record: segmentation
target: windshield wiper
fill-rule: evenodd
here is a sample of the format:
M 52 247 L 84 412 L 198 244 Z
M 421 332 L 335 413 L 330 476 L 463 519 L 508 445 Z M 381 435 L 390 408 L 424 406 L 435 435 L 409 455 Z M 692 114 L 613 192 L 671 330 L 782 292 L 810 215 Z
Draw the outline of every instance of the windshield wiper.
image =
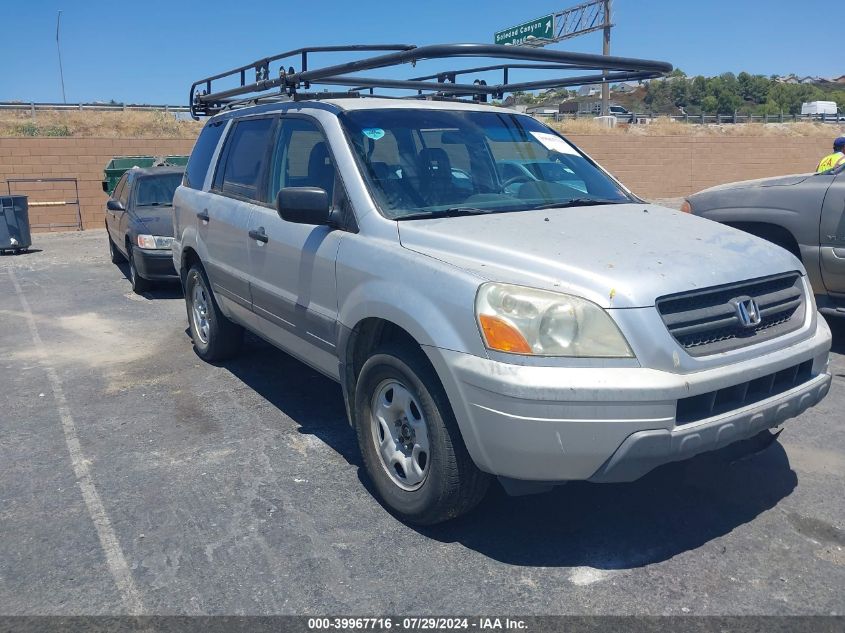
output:
M 395 218 L 397 221 L 404 220 L 426 219 L 448 217 L 454 217 L 486 214 L 495 212 L 495 210 L 489 209 L 482 209 L 474 207 L 452 207 L 447 209 L 427 212 L 419 212 L 408 214 Z
M 562 202 L 549 203 L 531 207 L 526 210 L 537 210 L 559 208 L 563 208 L 583 206 L 590 206 L 610 204 L 625 204 L 627 201 L 590 198 L 577 198 Z

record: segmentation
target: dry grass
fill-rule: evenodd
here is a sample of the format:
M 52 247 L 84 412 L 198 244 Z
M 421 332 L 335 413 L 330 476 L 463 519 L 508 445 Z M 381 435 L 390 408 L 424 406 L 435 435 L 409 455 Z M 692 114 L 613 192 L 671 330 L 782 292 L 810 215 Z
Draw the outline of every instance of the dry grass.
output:
M 189 120 L 178 120 L 171 114 L 156 112 L 38 111 L 33 119 L 27 111 L 0 111 L 0 136 L 54 136 L 129 138 L 156 138 L 195 139 L 203 123 Z M 701 136 L 752 137 L 831 137 L 845 133 L 845 126 L 817 123 L 768 123 L 705 125 L 675 122 L 665 117 L 661 117 L 646 125 L 621 125 L 614 128 L 603 127 L 591 119 L 578 119 L 548 123 L 565 134 L 574 135 Z
M 177 120 L 171 113 L 137 111 L 115 112 L 83 111 L 37 111 L 34 118 L 29 112 L 15 111 L 0 111 L 0 136 L 27 137 L 37 136 L 52 137 L 70 136 L 75 137 L 148 138 L 195 139 L 203 123 L 190 120 Z
M 577 119 L 558 122 L 550 122 L 551 126 L 565 134 L 574 135 L 624 135 L 649 136 L 714 136 L 737 137 L 819 137 L 830 138 L 845 133 L 845 126 L 819 123 L 799 122 L 793 123 L 709 124 L 705 125 L 676 122 L 666 117 L 658 117 L 651 124 L 639 125 L 622 125 L 612 128 L 603 127 L 590 119 Z

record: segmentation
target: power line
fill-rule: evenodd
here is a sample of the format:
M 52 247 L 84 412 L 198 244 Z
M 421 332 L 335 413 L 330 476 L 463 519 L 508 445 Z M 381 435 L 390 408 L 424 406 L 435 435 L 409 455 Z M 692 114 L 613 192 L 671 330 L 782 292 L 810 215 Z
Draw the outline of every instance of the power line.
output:
M 56 38 L 58 55 L 61 83 L 63 102 L 67 103 L 65 92 L 65 88 L 63 76 L 63 72 L 61 55 L 60 42 L 60 20 L 62 12 L 60 9 L 58 12 L 57 19 Z

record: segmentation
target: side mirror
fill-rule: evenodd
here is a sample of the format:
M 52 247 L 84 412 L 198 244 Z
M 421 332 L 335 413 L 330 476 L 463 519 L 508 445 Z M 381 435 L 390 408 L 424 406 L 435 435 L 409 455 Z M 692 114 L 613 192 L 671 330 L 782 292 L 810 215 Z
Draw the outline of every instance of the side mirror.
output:
M 123 203 L 118 200 L 114 199 L 109 199 L 107 202 L 107 209 L 111 211 L 125 211 L 125 207 L 124 207 Z
M 109 193 L 108 184 L 109 184 L 108 181 L 104 180 L 101 183 L 103 192 L 108 193 Z
M 294 223 L 316 225 L 328 225 L 332 222 L 328 194 L 324 189 L 316 187 L 285 187 L 280 190 L 276 199 L 276 209 L 283 220 Z

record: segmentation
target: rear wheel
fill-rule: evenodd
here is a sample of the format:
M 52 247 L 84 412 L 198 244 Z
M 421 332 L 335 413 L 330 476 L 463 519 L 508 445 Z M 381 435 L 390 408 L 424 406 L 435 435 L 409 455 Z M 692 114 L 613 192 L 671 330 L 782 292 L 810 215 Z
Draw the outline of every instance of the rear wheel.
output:
M 210 362 L 224 360 L 235 356 L 241 348 L 243 337 L 243 328 L 229 320 L 222 314 L 212 293 L 204 271 L 200 266 L 195 264 L 188 272 L 185 285 L 185 295 L 190 331 L 196 352 L 202 359 Z
M 436 375 L 421 350 L 410 345 L 394 343 L 381 347 L 364 364 L 357 381 L 355 397 L 355 417 L 358 440 L 367 471 L 384 503 L 403 520 L 418 524 L 433 524 L 456 517 L 469 511 L 481 501 L 489 485 L 489 476 L 477 469 L 467 451 L 446 395 Z

